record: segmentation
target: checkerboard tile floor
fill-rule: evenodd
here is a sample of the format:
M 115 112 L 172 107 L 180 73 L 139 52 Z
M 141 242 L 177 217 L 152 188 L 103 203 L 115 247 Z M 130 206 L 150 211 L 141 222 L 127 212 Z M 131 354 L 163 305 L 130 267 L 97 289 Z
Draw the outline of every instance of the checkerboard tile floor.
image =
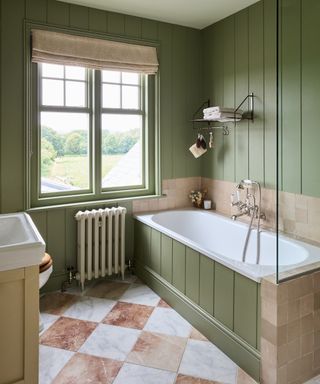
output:
M 45 328 L 40 335 L 40 384 L 88 384 L 175 384 L 255 384 L 253 380 L 214 345 L 203 336 L 147 286 L 131 277 L 127 281 L 107 280 L 99 280 L 82 292 L 77 288 L 72 288 L 66 293 L 55 292 L 43 295 L 40 302 L 41 316 Z

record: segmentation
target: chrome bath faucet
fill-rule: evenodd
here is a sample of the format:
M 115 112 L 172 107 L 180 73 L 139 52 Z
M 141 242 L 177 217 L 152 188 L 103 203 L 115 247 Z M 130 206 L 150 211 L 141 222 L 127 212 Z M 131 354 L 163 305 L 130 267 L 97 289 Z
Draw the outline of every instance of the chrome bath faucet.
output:
M 239 217 L 246 215 L 251 218 L 246 237 L 242 255 L 242 261 L 245 262 L 246 254 L 247 250 L 254 219 L 258 220 L 257 221 L 257 250 L 256 263 L 259 264 L 260 256 L 260 219 L 266 219 L 265 214 L 261 212 L 261 188 L 260 184 L 256 181 L 251 180 L 247 179 L 248 180 L 242 180 L 236 187 L 236 192 L 231 195 L 231 206 L 238 208 L 238 213 L 231 216 L 231 220 L 235 220 Z M 240 196 L 240 190 L 246 190 L 246 194 L 245 201 L 241 201 Z M 256 203 L 256 198 L 255 194 L 257 189 L 258 191 L 258 203 Z

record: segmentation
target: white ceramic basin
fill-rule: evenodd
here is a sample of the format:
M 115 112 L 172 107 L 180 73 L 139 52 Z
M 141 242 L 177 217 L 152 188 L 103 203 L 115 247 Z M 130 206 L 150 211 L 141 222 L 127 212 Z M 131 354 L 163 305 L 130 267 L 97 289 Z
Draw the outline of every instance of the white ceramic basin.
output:
M 8 270 L 40 264 L 45 251 L 45 243 L 29 215 L 25 213 L 16 213 L 12 214 L 4 214 L 0 215 L 0 271 Z

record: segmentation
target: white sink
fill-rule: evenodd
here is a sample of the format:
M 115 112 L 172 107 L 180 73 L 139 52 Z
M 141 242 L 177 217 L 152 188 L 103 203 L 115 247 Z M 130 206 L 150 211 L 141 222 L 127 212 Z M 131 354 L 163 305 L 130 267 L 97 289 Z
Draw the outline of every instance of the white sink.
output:
M 29 215 L 25 213 L 14 213 L 12 214 L 0 214 L 0 271 L 15 269 L 40 264 L 45 251 L 45 243 Z

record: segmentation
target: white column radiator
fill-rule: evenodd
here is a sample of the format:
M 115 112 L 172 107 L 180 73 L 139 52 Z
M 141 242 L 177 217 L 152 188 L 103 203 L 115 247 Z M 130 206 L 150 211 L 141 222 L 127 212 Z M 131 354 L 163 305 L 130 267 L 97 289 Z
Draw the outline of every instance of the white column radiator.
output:
M 79 211 L 75 216 L 77 223 L 77 264 L 78 272 L 76 277 L 80 282 L 82 289 L 84 288 L 84 281 L 94 278 L 109 276 L 114 273 L 122 275 L 122 279 L 124 279 L 125 265 L 125 222 L 126 208 L 121 207 L 109 208 L 94 210 Z

